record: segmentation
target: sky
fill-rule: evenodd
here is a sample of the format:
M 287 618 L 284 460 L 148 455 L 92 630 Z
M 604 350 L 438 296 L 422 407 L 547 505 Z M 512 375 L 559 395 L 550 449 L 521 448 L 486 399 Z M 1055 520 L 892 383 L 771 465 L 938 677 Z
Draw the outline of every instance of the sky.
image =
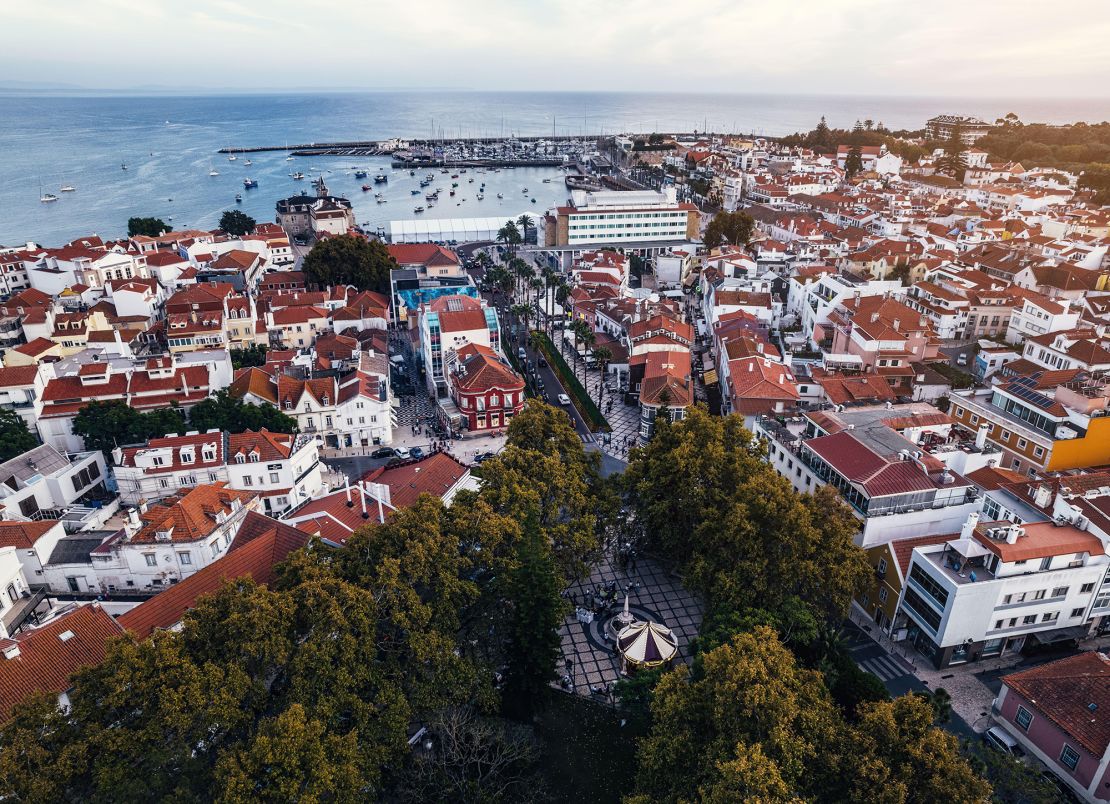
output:
M 0 0 L 0 18 L 8 34 L 0 51 L 0 85 L 63 84 L 89 88 L 131 89 L 157 87 L 169 89 L 447 88 L 481 90 L 777 92 L 802 94 L 1105 97 L 1110 89 L 1110 3 L 1106 0 L 934 0 L 924 3 L 901 0 L 593 0 L 421 0 L 384 3 L 377 0 L 177 0 Z

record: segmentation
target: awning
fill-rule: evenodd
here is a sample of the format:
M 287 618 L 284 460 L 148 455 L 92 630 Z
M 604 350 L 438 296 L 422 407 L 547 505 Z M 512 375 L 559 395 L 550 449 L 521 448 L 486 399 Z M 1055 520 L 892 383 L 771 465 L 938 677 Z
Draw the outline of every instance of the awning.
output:
M 1078 640 L 1086 636 L 1088 630 L 1086 626 L 1081 625 L 1062 628 L 1050 631 L 1032 634 L 1040 644 L 1050 645 L 1071 640 Z
M 957 539 L 946 542 L 947 546 L 966 558 L 969 559 L 989 555 L 992 553 L 977 541 L 970 539 Z

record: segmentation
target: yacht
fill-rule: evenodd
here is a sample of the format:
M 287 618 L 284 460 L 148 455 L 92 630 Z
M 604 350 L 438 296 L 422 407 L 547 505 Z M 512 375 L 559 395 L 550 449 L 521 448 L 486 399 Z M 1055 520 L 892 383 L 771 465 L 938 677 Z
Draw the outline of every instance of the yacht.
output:
M 252 160 L 248 159 L 246 159 L 244 163 L 244 166 L 250 166 L 253 164 Z
M 419 214 L 419 213 L 423 213 L 426 209 L 422 206 L 418 206 L 414 208 L 413 212 Z
M 357 179 L 362 179 L 366 178 L 368 174 L 366 170 L 359 169 L 354 172 L 354 177 Z
M 220 175 L 218 171 L 216 169 L 212 168 L 210 170 L 208 175 L 213 177 L 216 176 Z
M 228 156 L 228 161 L 231 162 L 237 161 L 237 157 L 233 154 Z
M 291 178 L 295 180 L 301 180 L 304 178 L 304 174 L 298 171 L 291 174 Z
M 250 189 L 258 187 L 258 181 L 248 177 L 244 179 L 243 183 L 245 189 Z
M 66 184 L 68 185 L 63 185 L 60 189 L 61 192 L 73 192 L 77 189 L 74 186 Z
M 388 177 L 382 173 L 378 173 L 374 178 L 375 183 L 384 183 L 388 181 Z
M 40 202 L 47 203 L 54 202 L 58 200 L 58 196 L 50 193 L 45 193 L 40 196 Z

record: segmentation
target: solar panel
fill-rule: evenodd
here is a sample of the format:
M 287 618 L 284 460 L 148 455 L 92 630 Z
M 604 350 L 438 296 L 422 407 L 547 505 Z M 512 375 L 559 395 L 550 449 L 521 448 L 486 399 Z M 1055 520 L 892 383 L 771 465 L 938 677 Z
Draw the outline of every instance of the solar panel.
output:
M 1029 386 L 1035 381 L 1025 377 L 1014 380 L 1006 390 L 1014 396 L 1020 399 L 1043 409 L 1046 409 L 1052 406 L 1054 400 Z

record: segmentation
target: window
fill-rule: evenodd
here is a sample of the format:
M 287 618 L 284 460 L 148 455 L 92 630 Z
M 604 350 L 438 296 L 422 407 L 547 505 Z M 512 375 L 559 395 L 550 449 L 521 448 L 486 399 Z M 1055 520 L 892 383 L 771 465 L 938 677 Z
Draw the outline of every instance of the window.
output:
M 1011 437 L 1011 433 L 1007 430 L 1003 430 L 1001 434 L 1001 441 L 1009 442 Z
M 879 558 L 879 564 L 876 568 L 881 576 L 886 574 L 886 558 Z
M 220 552 L 220 548 L 218 540 L 214 540 L 210 545 L 211 557 L 214 558 L 218 557 Z
M 156 555 L 151 553 L 146 553 L 144 557 L 146 565 L 152 567 L 157 566 L 157 562 Z
M 1075 618 L 1082 617 L 1085 611 L 1084 608 L 1076 608 L 1071 611 L 1070 617 Z
M 1052 562 L 1052 557 L 1046 557 L 1042 559 L 1040 566 L 1040 570 L 1043 571 L 1050 569 Z
M 1059 616 L 1059 612 L 1047 612 L 1042 615 L 1041 623 L 1044 623 L 1057 621 Z
M 1078 752 L 1066 743 L 1063 747 L 1060 757 L 1060 763 L 1072 770 L 1076 769 L 1079 760 L 1079 756 Z
M 179 560 L 182 565 L 191 565 L 191 553 L 187 552 L 179 552 L 178 555 Z
M 1033 596 L 1033 600 L 1041 600 L 1045 599 L 1048 590 L 1037 590 Z
M 1028 615 L 1023 618 L 1023 624 L 1035 624 L 1037 620 L 1037 616 L 1035 615 Z
M 249 475 L 245 475 L 243 478 L 243 486 L 253 486 L 253 478 Z
M 1018 440 L 1017 445 L 1018 449 L 1023 450 L 1027 448 L 1028 444 L 1026 439 L 1023 438 Z
M 1004 620 L 997 620 L 994 626 L 996 630 L 1003 628 L 1004 622 Z
M 275 483 L 279 482 L 279 473 L 275 472 L 271 472 L 269 475 L 270 481 L 271 483 Z
M 885 603 L 888 596 L 888 592 L 886 586 L 880 588 L 879 593 L 879 601 Z
M 1019 705 L 1015 718 L 1015 723 L 1024 730 L 1028 731 L 1028 729 L 1033 719 L 1031 712 L 1023 707 Z
M 1081 589 L 1081 593 L 1089 593 L 1093 591 L 1095 585 L 1092 581 L 1092 583 L 1087 583 L 1082 585 Z
M 1065 597 L 1068 593 L 1070 587 L 1057 587 L 1052 590 L 1052 597 Z

